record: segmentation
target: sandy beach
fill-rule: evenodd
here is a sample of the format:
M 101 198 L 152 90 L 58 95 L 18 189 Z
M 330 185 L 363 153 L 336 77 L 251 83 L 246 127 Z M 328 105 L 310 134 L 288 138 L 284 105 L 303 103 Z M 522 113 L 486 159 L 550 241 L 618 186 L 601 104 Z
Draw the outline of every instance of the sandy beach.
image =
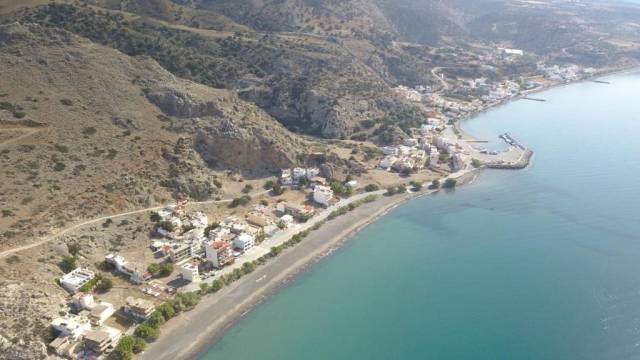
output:
M 226 331 L 239 321 L 255 307 L 292 281 L 306 269 L 329 254 L 359 231 L 403 202 L 433 193 L 431 189 L 422 192 L 391 196 L 382 196 L 375 202 L 367 203 L 344 215 L 327 222 L 320 228 L 310 233 L 303 242 L 287 250 L 264 266 L 259 267 L 252 273 L 216 293 L 205 296 L 192 311 L 183 313 L 167 322 L 162 328 L 162 333 L 160 338 L 139 355 L 140 359 L 158 360 L 171 359 L 188 359 L 195 358 L 223 336 Z M 454 175 L 460 184 L 469 181 L 477 175 L 476 169 Z

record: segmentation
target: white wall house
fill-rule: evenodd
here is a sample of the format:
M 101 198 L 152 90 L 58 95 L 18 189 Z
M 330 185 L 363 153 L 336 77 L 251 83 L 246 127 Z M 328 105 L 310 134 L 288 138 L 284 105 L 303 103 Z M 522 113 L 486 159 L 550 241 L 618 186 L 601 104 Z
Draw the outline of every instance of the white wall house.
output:
M 191 282 L 197 282 L 201 281 L 197 264 L 191 263 L 192 262 L 187 262 L 181 266 L 181 275 L 184 280 Z
M 76 268 L 76 269 L 64 275 L 60 280 L 61 286 L 68 291 L 72 293 L 79 291 L 79 289 L 90 281 L 95 277 L 95 273 L 87 269 L 83 268 Z
M 245 233 L 238 235 L 234 240 L 234 247 L 239 250 L 245 252 L 254 247 L 255 243 L 255 237 Z
M 51 325 L 57 332 L 58 330 L 60 336 L 69 336 L 76 339 L 83 335 L 91 330 L 91 326 L 90 322 L 88 318 L 82 316 L 72 315 L 68 315 L 63 317 L 57 318 L 52 321 Z
M 314 188 L 313 195 L 313 199 L 315 202 L 325 206 L 329 206 L 330 203 L 333 198 L 334 197 L 333 192 L 330 187 L 324 186 L 317 186 Z

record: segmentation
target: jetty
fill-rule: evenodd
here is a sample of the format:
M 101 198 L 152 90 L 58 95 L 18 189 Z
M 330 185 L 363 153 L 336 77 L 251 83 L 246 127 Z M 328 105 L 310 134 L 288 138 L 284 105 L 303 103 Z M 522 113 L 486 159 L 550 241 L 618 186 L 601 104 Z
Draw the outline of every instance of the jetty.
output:
M 610 84 L 610 82 L 599 80 L 589 80 L 594 83 L 605 84 Z
M 526 97 L 522 97 L 522 99 L 528 100 L 541 102 L 545 102 L 547 101 L 546 99 L 530 97 L 528 96 L 524 96 Z
M 528 149 L 524 150 L 522 154 L 518 160 L 514 162 L 497 161 L 493 162 L 488 162 L 484 164 L 488 168 L 496 169 L 517 170 L 526 168 L 529 164 L 532 157 L 534 153 L 532 150 Z

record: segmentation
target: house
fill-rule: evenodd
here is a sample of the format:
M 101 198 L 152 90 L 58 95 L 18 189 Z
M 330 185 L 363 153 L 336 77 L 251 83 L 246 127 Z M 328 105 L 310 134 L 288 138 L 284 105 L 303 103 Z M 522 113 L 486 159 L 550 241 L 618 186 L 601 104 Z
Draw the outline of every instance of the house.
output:
M 458 153 L 454 153 L 452 157 L 452 168 L 454 171 L 458 171 L 463 169 L 466 167 L 465 158 L 462 154 Z
M 201 281 L 201 279 L 199 273 L 199 269 L 197 264 L 192 262 L 187 262 L 181 266 L 181 275 L 184 280 L 191 282 L 197 282 Z
M 382 150 L 384 155 L 388 155 L 386 156 L 393 155 L 397 155 L 399 154 L 398 149 L 394 146 L 384 146 Z
M 203 229 L 207 227 L 208 225 L 208 219 L 207 215 L 201 212 L 195 212 L 188 215 L 184 225 L 192 227 L 196 229 Z
M 71 293 L 75 293 L 81 289 L 84 285 L 88 283 L 95 278 L 95 273 L 87 269 L 83 268 L 76 268 L 76 269 L 68 273 L 61 277 L 60 283 L 63 288 Z
M 283 214 L 290 214 L 296 218 L 308 218 L 314 214 L 314 210 L 311 206 L 303 205 L 299 205 L 288 203 L 281 202 L 276 205 L 277 211 Z
M 106 262 L 111 264 L 120 272 L 129 276 L 130 279 L 133 283 L 140 284 L 145 281 L 145 276 L 144 271 L 132 265 L 128 262 L 121 255 L 108 254 L 105 258 Z
M 281 217 L 280 216 L 280 221 L 282 221 L 287 227 L 293 223 L 294 221 L 294 220 L 293 216 L 289 214 L 286 214 Z
M 112 316 L 115 312 L 113 305 L 107 302 L 100 302 L 90 310 L 89 318 L 92 325 L 101 326 L 108 318 Z
M 235 248 L 243 252 L 245 252 L 249 250 L 254 247 L 255 243 L 255 237 L 245 233 L 241 234 L 235 238 L 234 243 Z
M 396 168 L 400 171 L 408 171 L 412 170 L 415 166 L 415 160 L 409 157 L 404 157 L 398 161 L 394 166 Z
M 173 263 L 180 263 L 185 261 L 191 258 L 191 246 L 187 244 L 174 244 L 169 251 L 169 255 Z
M 231 246 L 228 242 L 222 241 L 214 241 L 206 244 L 205 247 L 206 256 L 207 260 L 211 262 L 214 267 L 220 268 L 234 261 Z
M 87 348 L 92 351 L 96 353 L 101 354 L 109 351 L 114 349 L 121 337 L 123 333 L 119 330 L 111 327 L 102 327 L 102 328 L 93 330 L 87 333 L 84 338 L 84 342 Z
M 413 147 L 418 145 L 418 140 L 414 138 L 409 138 L 404 140 L 404 145 L 406 146 Z
M 432 167 L 438 167 L 439 165 L 439 157 L 440 155 L 436 147 L 431 147 L 429 157 L 429 166 Z
M 51 325 L 59 334 L 59 336 L 68 336 L 73 339 L 77 339 L 83 335 L 87 332 L 91 330 L 91 325 L 89 319 L 83 316 L 73 315 L 66 315 L 66 316 L 57 318 L 52 321 Z
M 147 319 L 155 310 L 155 305 L 150 301 L 138 298 L 128 297 L 126 299 L 126 303 L 123 309 L 124 313 L 125 313 L 139 321 L 143 321 Z
M 314 188 L 313 195 L 313 199 L 315 202 L 325 206 L 329 206 L 330 203 L 334 196 L 333 197 L 333 192 L 330 187 L 324 186 L 317 186 Z
M 307 170 L 303 168 L 294 168 L 293 171 L 292 175 L 294 180 L 296 181 L 303 177 L 307 178 Z
M 283 185 L 293 185 L 294 182 L 293 179 L 290 169 L 283 169 L 281 170 L 280 183 Z
M 61 357 L 65 358 L 72 357 L 70 356 L 73 352 L 73 349 L 81 342 L 75 341 L 72 337 L 68 336 L 59 336 L 51 342 L 48 346 L 51 351 L 55 354 Z
M 307 168 L 306 175 L 308 179 L 312 180 L 317 177 L 320 173 L 320 169 L 313 167 L 311 168 Z
M 71 299 L 71 305 L 77 312 L 84 310 L 90 310 L 96 305 L 94 301 L 93 295 L 89 293 L 82 293 L 80 292 L 73 295 Z
M 398 158 L 394 156 L 386 156 L 380 163 L 380 167 L 383 169 L 388 170 L 397 162 Z

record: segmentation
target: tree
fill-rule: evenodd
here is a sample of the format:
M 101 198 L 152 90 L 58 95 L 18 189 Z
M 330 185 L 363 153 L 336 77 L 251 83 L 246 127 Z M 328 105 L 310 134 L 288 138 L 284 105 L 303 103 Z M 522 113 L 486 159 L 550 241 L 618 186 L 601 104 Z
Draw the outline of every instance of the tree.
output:
M 133 350 L 136 343 L 136 337 L 132 336 L 125 336 L 120 339 L 117 345 L 112 354 L 116 359 L 121 360 L 128 360 L 133 358 Z
M 265 182 L 264 186 L 263 186 L 265 190 L 270 190 L 274 188 L 276 183 L 275 182 L 274 180 L 267 180 L 269 181 Z
M 160 330 L 149 325 L 143 324 L 138 326 L 135 330 L 134 334 L 139 337 L 144 339 L 147 341 L 154 341 L 158 338 L 160 334 Z
M 413 190 L 414 191 L 418 191 L 422 190 L 423 184 L 421 182 L 413 181 L 411 183 Z
M 433 180 L 430 186 L 430 189 L 436 189 L 440 188 L 440 181 L 438 179 L 434 179 L 436 180 Z
M 108 277 L 103 277 L 98 283 L 96 287 L 98 291 L 102 292 L 106 292 L 110 290 L 113 286 L 113 281 Z
M 248 274 L 254 271 L 255 271 L 256 265 L 252 262 L 245 262 L 242 266 L 242 272 L 243 270 L 244 274 Z
M 473 160 L 472 158 L 472 165 L 474 168 L 478 168 L 482 166 L 482 162 L 479 160 L 474 158 Z
M 200 289 L 200 293 L 203 294 L 207 294 L 209 291 L 209 284 L 205 282 L 204 282 L 199 285 Z
M 158 223 L 158 227 L 163 229 L 169 232 L 171 232 L 175 231 L 175 226 L 173 222 L 165 220 Z
M 175 311 L 173 307 L 168 303 L 163 303 L 163 304 L 156 308 L 161 313 L 165 320 L 167 320 L 175 316 Z
M 150 220 L 153 222 L 157 222 L 161 221 L 161 219 L 160 215 L 156 212 L 152 212 L 150 215 Z
M 397 193 L 402 194 L 406 193 L 407 191 L 406 186 L 404 185 L 401 185 L 397 186 Z
M 149 273 L 150 273 L 155 277 L 156 275 L 157 277 L 159 273 L 161 268 L 160 264 L 156 263 L 153 263 L 149 265 L 147 269 Z
M 275 183 L 275 184 L 272 189 L 272 191 L 273 195 L 277 196 L 281 195 L 285 192 L 285 188 L 282 187 L 279 183 Z
M 71 256 L 66 256 L 64 257 L 63 257 L 59 265 L 62 271 L 66 273 L 67 273 L 73 270 L 77 267 L 77 260 L 75 257 Z
M 212 293 L 214 293 L 218 291 L 223 287 L 224 287 L 224 283 L 221 279 L 217 279 L 213 281 L 209 290 Z
M 135 354 L 142 352 L 145 349 L 147 344 L 146 343 L 144 339 L 139 337 L 134 337 L 134 341 L 132 349 Z
M 164 317 L 160 311 L 156 310 L 149 317 L 144 323 L 148 325 L 155 328 L 158 328 L 167 321 L 165 319 Z
M 160 270 L 158 274 L 159 277 L 166 277 L 170 275 L 174 270 L 174 265 L 171 263 L 165 263 L 161 265 L 160 266 Z
M 307 178 L 303 176 L 298 179 L 298 185 L 301 187 L 306 187 L 308 184 L 308 180 Z
M 379 186 L 375 184 L 370 184 L 366 185 L 365 188 L 364 188 L 366 192 L 373 192 L 379 190 Z
M 250 193 L 253 190 L 253 186 L 249 184 L 246 184 L 244 188 L 243 187 L 242 192 L 246 194 Z
M 67 244 L 67 248 L 70 255 L 71 254 L 73 257 L 77 257 L 81 249 L 80 245 L 76 243 L 71 243 L 73 244 Z
M 446 179 L 443 185 L 443 188 L 450 189 L 455 188 L 455 187 L 457 184 L 457 180 L 448 178 L 450 179 Z
M 391 186 L 387 188 L 387 195 L 394 195 L 398 192 L 397 191 L 396 187 L 392 186 Z

